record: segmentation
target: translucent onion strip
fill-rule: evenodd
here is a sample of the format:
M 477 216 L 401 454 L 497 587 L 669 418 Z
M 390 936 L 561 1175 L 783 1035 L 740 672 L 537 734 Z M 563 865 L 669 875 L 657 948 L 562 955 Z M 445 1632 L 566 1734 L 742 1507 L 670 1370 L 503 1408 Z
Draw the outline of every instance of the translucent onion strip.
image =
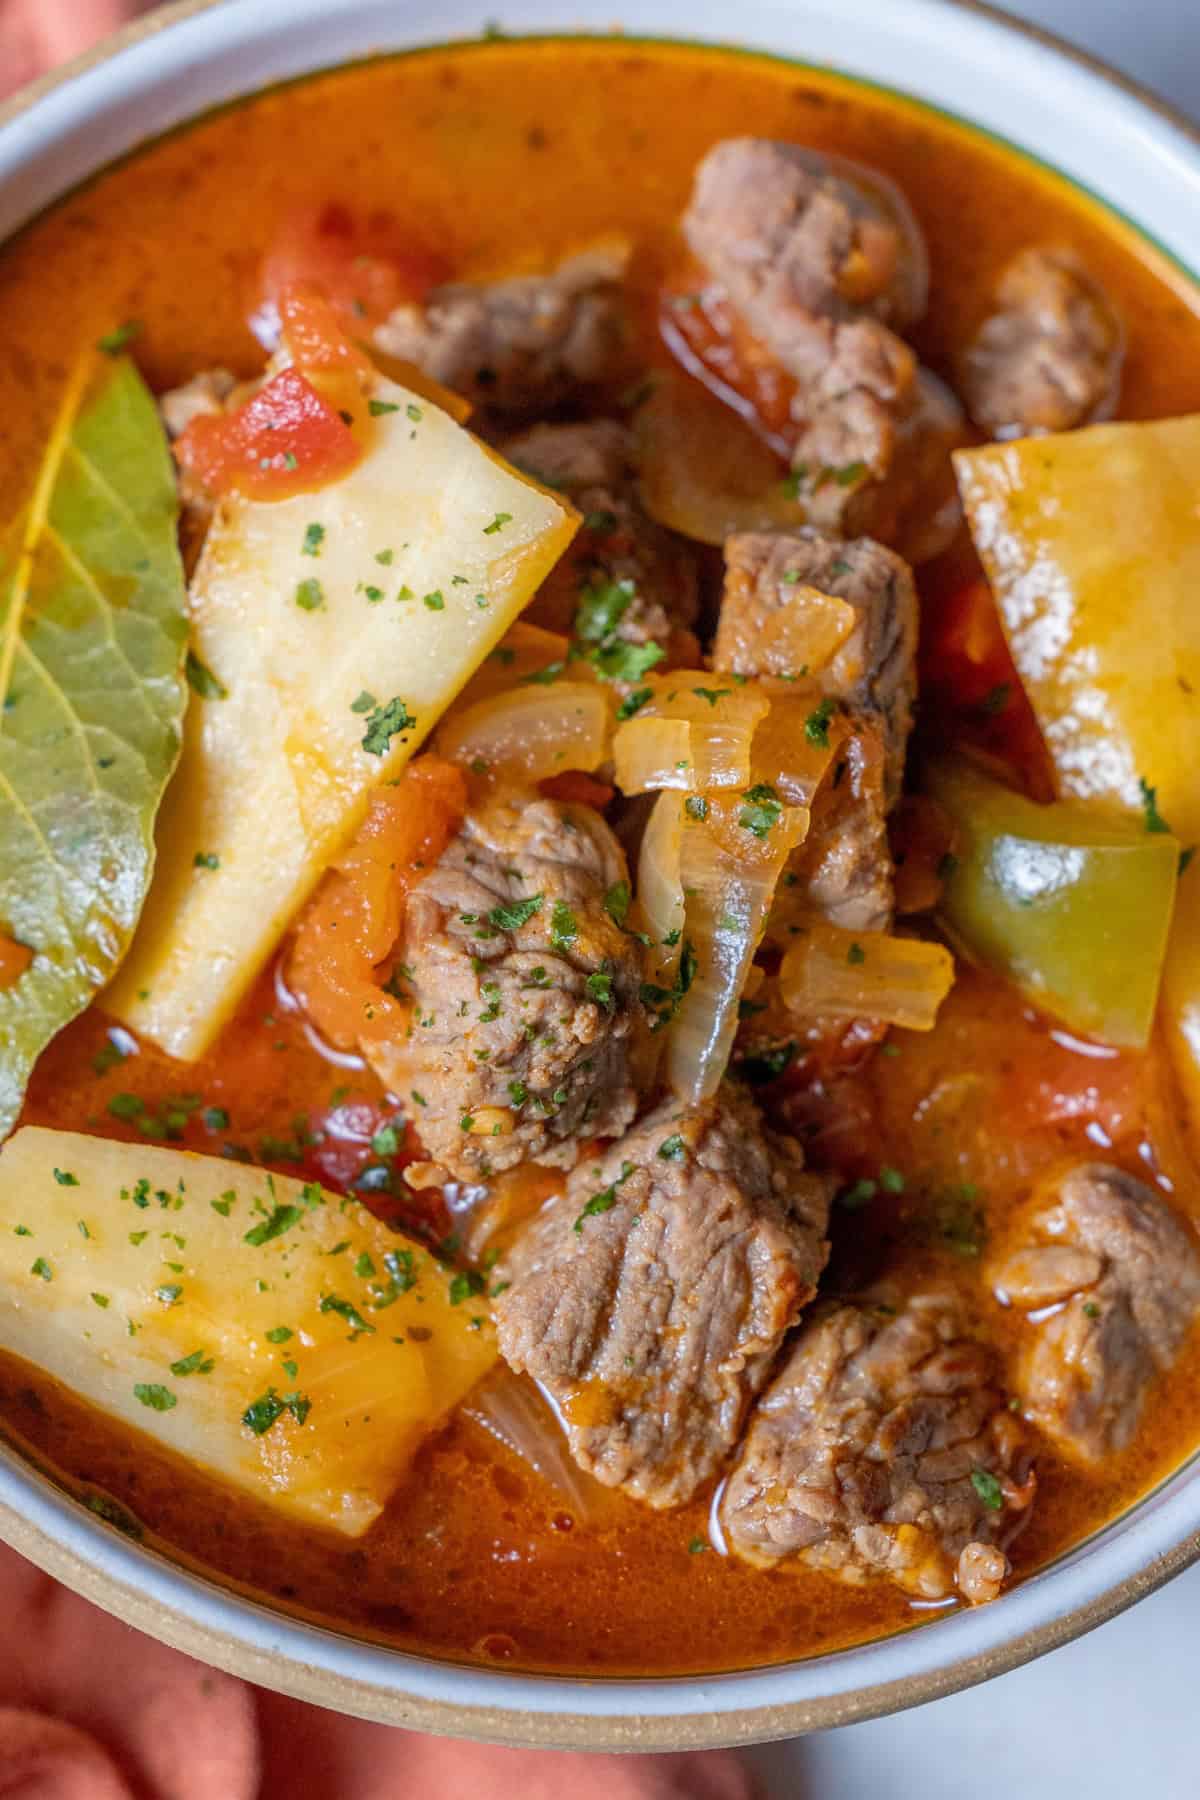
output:
M 536 781 L 567 770 L 593 771 L 609 754 L 611 703 L 607 692 L 592 683 L 557 681 L 551 684 L 519 687 L 456 711 L 443 723 L 438 735 L 438 750 L 447 759 L 480 774 Z
M 759 683 L 737 681 L 705 671 L 676 671 L 647 679 L 644 699 L 635 716 L 619 727 L 614 742 L 618 784 L 627 794 L 658 788 L 700 792 L 750 786 L 751 748 L 756 730 L 769 711 L 770 699 Z M 688 728 L 667 733 L 660 730 L 663 722 Z
M 949 950 L 940 944 L 882 933 L 853 933 L 816 921 L 805 927 L 784 956 L 778 978 L 780 995 L 787 1009 L 805 1018 L 870 1019 L 918 1031 L 930 1031 L 954 978 L 954 960 Z
M 759 797 L 708 796 L 704 819 L 689 816 L 684 801 L 678 873 L 685 907 L 684 941 L 694 970 L 687 991 L 680 996 L 668 1037 L 667 1076 L 675 1091 L 691 1102 L 713 1095 L 725 1072 L 738 1023 L 738 1008 L 762 934 L 777 882 L 791 852 L 808 831 L 808 813 L 803 809 L 782 807 L 763 790 L 753 790 Z
M 638 900 L 655 948 L 650 957 L 653 981 L 670 987 L 678 961 L 685 918 L 685 906 L 680 867 L 684 816 L 683 803 L 678 795 L 668 792 L 659 796 L 651 813 L 641 840 L 637 887 Z

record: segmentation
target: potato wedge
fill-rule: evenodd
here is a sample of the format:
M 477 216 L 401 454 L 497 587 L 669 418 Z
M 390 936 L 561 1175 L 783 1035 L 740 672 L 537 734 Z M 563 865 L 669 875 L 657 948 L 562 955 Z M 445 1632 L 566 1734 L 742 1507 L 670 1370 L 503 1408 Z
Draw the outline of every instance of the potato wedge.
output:
M 493 1333 L 473 1278 L 453 1275 L 424 1250 L 380 1224 L 356 1201 L 221 1159 L 26 1126 L 0 1150 L 0 1346 L 45 1370 L 85 1399 L 281 1512 L 353 1537 L 366 1530 L 386 1502 L 420 1441 L 496 1361 Z
M 367 455 L 347 476 L 316 493 L 268 503 L 230 497 L 218 510 L 192 583 L 193 685 L 183 756 L 160 819 L 156 876 L 134 945 L 104 1004 L 126 1024 L 185 1061 L 202 1055 L 229 1017 L 322 871 L 361 822 L 370 786 L 396 775 L 522 609 L 571 539 L 578 519 L 569 504 L 518 474 L 428 399 L 379 377 L 373 390 Z

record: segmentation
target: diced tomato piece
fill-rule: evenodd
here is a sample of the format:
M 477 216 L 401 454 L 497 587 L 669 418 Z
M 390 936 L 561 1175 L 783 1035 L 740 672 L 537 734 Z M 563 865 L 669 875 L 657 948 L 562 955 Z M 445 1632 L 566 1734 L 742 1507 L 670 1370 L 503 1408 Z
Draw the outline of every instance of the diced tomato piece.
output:
M 980 576 L 939 597 L 923 589 L 920 669 L 924 719 L 932 722 L 937 735 L 952 745 L 967 744 L 1006 764 L 1034 799 L 1051 800 L 1054 794 L 1051 766 L 1039 726 L 1012 659 L 990 587 Z
M 341 417 L 298 370 L 289 367 L 275 376 L 237 410 L 225 416 L 202 416 L 194 420 L 176 442 L 175 451 L 182 467 L 216 497 L 235 491 L 256 500 L 281 499 L 317 489 L 347 473 L 360 459 L 364 452 Z
M 346 334 L 331 303 L 318 288 L 310 284 L 293 283 L 278 296 L 282 339 L 295 364 L 307 373 L 315 374 L 349 370 L 370 373 L 372 366 L 368 357 Z
M 257 300 L 259 307 L 278 308 L 281 295 L 296 282 L 313 284 L 326 295 L 340 321 L 353 333 L 363 333 L 386 318 L 398 305 L 418 300 L 449 273 L 441 257 L 413 242 L 388 215 L 376 213 L 359 222 L 345 206 L 332 204 L 295 215 L 281 232 L 261 262 Z
M 612 786 L 583 771 L 569 770 L 542 780 L 539 785 L 541 793 L 548 798 L 567 804 L 583 804 L 602 811 L 611 803 L 615 791 Z
M 397 783 L 377 789 L 360 832 L 322 881 L 299 922 L 288 967 L 288 984 L 320 1032 L 339 1049 L 358 1048 L 402 1035 L 407 1023 L 407 1006 L 385 988 L 402 923 L 404 898 L 412 884 L 439 858 L 461 823 L 466 804 L 465 778 L 459 768 L 427 754 L 411 765 Z

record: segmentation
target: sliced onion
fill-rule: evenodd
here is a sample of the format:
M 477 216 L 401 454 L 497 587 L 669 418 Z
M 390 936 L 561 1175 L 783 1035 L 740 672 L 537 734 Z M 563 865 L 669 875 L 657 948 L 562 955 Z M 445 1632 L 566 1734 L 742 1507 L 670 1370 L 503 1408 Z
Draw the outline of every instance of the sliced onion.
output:
M 502 1366 L 472 1391 L 460 1409 L 463 1414 L 527 1464 L 582 1522 L 596 1524 L 608 1519 L 618 1504 L 616 1497 L 590 1476 L 579 1469 L 570 1456 L 564 1432 L 553 1411 L 531 1380 Z
M 870 1019 L 918 1031 L 930 1030 L 954 979 L 954 962 L 950 951 L 940 944 L 883 933 L 853 933 L 815 920 L 800 929 L 783 959 L 778 978 L 780 996 L 788 1009 L 806 1018 Z
M 565 770 L 594 770 L 609 755 L 611 704 L 609 694 L 595 683 L 557 681 L 548 686 L 519 687 L 456 710 L 444 720 L 438 734 L 438 749 L 445 758 L 482 775 L 539 781 Z
M 618 785 L 626 794 L 658 789 L 697 792 L 750 786 L 751 749 L 756 731 L 769 710 L 770 700 L 760 683 L 738 682 L 708 672 L 682 670 L 648 678 L 645 691 L 649 694 L 634 717 L 618 728 L 614 741 Z
M 728 535 L 742 531 L 796 528 L 806 518 L 803 506 L 788 493 L 783 464 L 740 416 L 692 378 L 664 370 L 636 415 L 642 503 L 655 520 L 699 542 L 720 546 Z
M 752 744 L 751 783 L 767 782 L 775 786 L 781 799 L 791 806 L 811 808 L 814 796 L 851 726 L 844 714 L 836 713 L 826 721 L 824 730 L 813 735 L 807 725 L 822 697 L 817 689 L 804 691 L 790 685 L 785 692 L 771 694 L 770 710 L 757 729 Z
M 659 796 L 644 830 L 639 855 L 637 897 L 659 960 L 654 967 L 653 980 L 660 984 L 669 986 L 678 962 L 679 946 L 685 921 L 685 904 L 680 872 L 680 862 L 684 817 L 683 802 L 676 793 L 666 792 Z
M 725 1072 L 737 1027 L 738 1009 L 769 912 L 776 885 L 790 853 L 807 831 L 808 815 L 805 809 L 785 808 L 761 837 L 742 822 L 748 802 L 745 797 L 709 796 L 703 821 L 684 816 L 680 848 L 679 873 L 685 908 L 684 940 L 694 960 L 694 973 L 668 1032 L 667 1075 L 673 1090 L 692 1103 L 714 1094 Z

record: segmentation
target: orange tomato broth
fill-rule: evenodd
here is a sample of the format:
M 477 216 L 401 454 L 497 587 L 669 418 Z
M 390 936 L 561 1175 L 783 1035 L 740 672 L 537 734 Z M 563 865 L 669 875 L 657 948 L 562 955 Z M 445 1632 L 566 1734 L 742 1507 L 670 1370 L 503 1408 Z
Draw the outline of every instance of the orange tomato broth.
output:
M 1152 416 L 1200 408 L 1200 302 L 1167 261 L 1079 193 L 995 143 L 884 92 L 760 57 L 615 40 L 492 43 L 378 61 L 269 93 L 143 150 L 62 203 L 0 253 L 0 391 L 6 404 L 0 471 L 10 494 L 28 486 L 73 351 L 124 318 L 143 320 L 137 360 L 158 389 L 217 363 L 253 375 L 262 356 L 246 324 L 262 255 L 314 200 L 386 217 L 412 249 L 413 268 L 474 276 L 536 267 L 599 234 L 622 230 L 637 243 L 632 279 L 649 361 L 662 355 L 653 326 L 660 286 L 680 255 L 675 226 L 696 160 L 715 139 L 751 130 L 833 149 L 885 169 L 905 190 L 929 239 L 932 304 L 915 340 L 925 360 L 945 371 L 1000 263 L 1028 241 L 1070 239 L 1120 306 L 1129 333 L 1122 416 Z M 930 1617 L 885 1584 L 844 1588 L 816 1574 L 744 1570 L 708 1547 L 708 1498 L 663 1516 L 616 1498 L 602 1525 L 583 1524 L 521 1464 L 458 1418 L 428 1443 L 382 1518 L 358 1544 L 285 1523 L 221 1488 L 137 1434 L 121 1431 L 26 1366 L 0 1358 L 0 1414 L 9 1433 L 72 1485 L 128 1507 L 153 1543 L 285 1606 L 400 1645 L 449 1657 L 558 1671 L 663 1673 L 743 1667 L 847 1645 Z M 964 969 L 933 1034 L 893 1033 L 887 1054 L 795 1104 L 817 1130 L 816 1149 L 853 1175 L 903 1170 L 906 1190 L 836 1211 L 829 1286 L 845 1290 L 885 1268 L 899 1283 L 956 1282 L 1001 1342 L 1009 1326 L 981 1289 L 978 1258 L 956 1221 L 981 1209 L 994 1242 L 1038 1175 L 1065 1157 L 1103 1153 L 1173 1184 L 1175 1204 L 1196 1209 L 1194 1181 L 1173 1143 L 1172 1100 L 1160 1059 L 1085 1055 L 987 976 Z M 339 1185 L 382 1167 L 374 1203 L 437 1239 L 453 1225 L 439 1194 L 408 1194 L 398 1176 L 412 1145 L 380 1160 L 368 1140 L 390 1115 L 371 1077 L 330 1064 L 268 973 L 214 1052 L 199 1065 L 175 1065 L 148 1046 L 119 1060 L 97 1009 L 63 1033 L 40 1061 L 26 1118 L 140 1140 L 143 1127 Z M 1166 1475 L 1197 1443 L 1197 1367 L 1187 1357 L 1152 1392 L 1135 1446 L 1086 1475 L 1042 1451 L 1034 1518 L 1012 1551 L 1019 1574 L 1051 1559 Z M 960 545 L 921 576 L 930 692 L 960 656 L 988 671 L 995 646 L 961 594 L 978 570 Z M 988 715 L 988 731 L 1024 766 L 1002 712 Z M 109 1112 L 115 1094 L 137 1095 L 136 1117 Z M 949 710 L 932 721 L 970 735 Z

